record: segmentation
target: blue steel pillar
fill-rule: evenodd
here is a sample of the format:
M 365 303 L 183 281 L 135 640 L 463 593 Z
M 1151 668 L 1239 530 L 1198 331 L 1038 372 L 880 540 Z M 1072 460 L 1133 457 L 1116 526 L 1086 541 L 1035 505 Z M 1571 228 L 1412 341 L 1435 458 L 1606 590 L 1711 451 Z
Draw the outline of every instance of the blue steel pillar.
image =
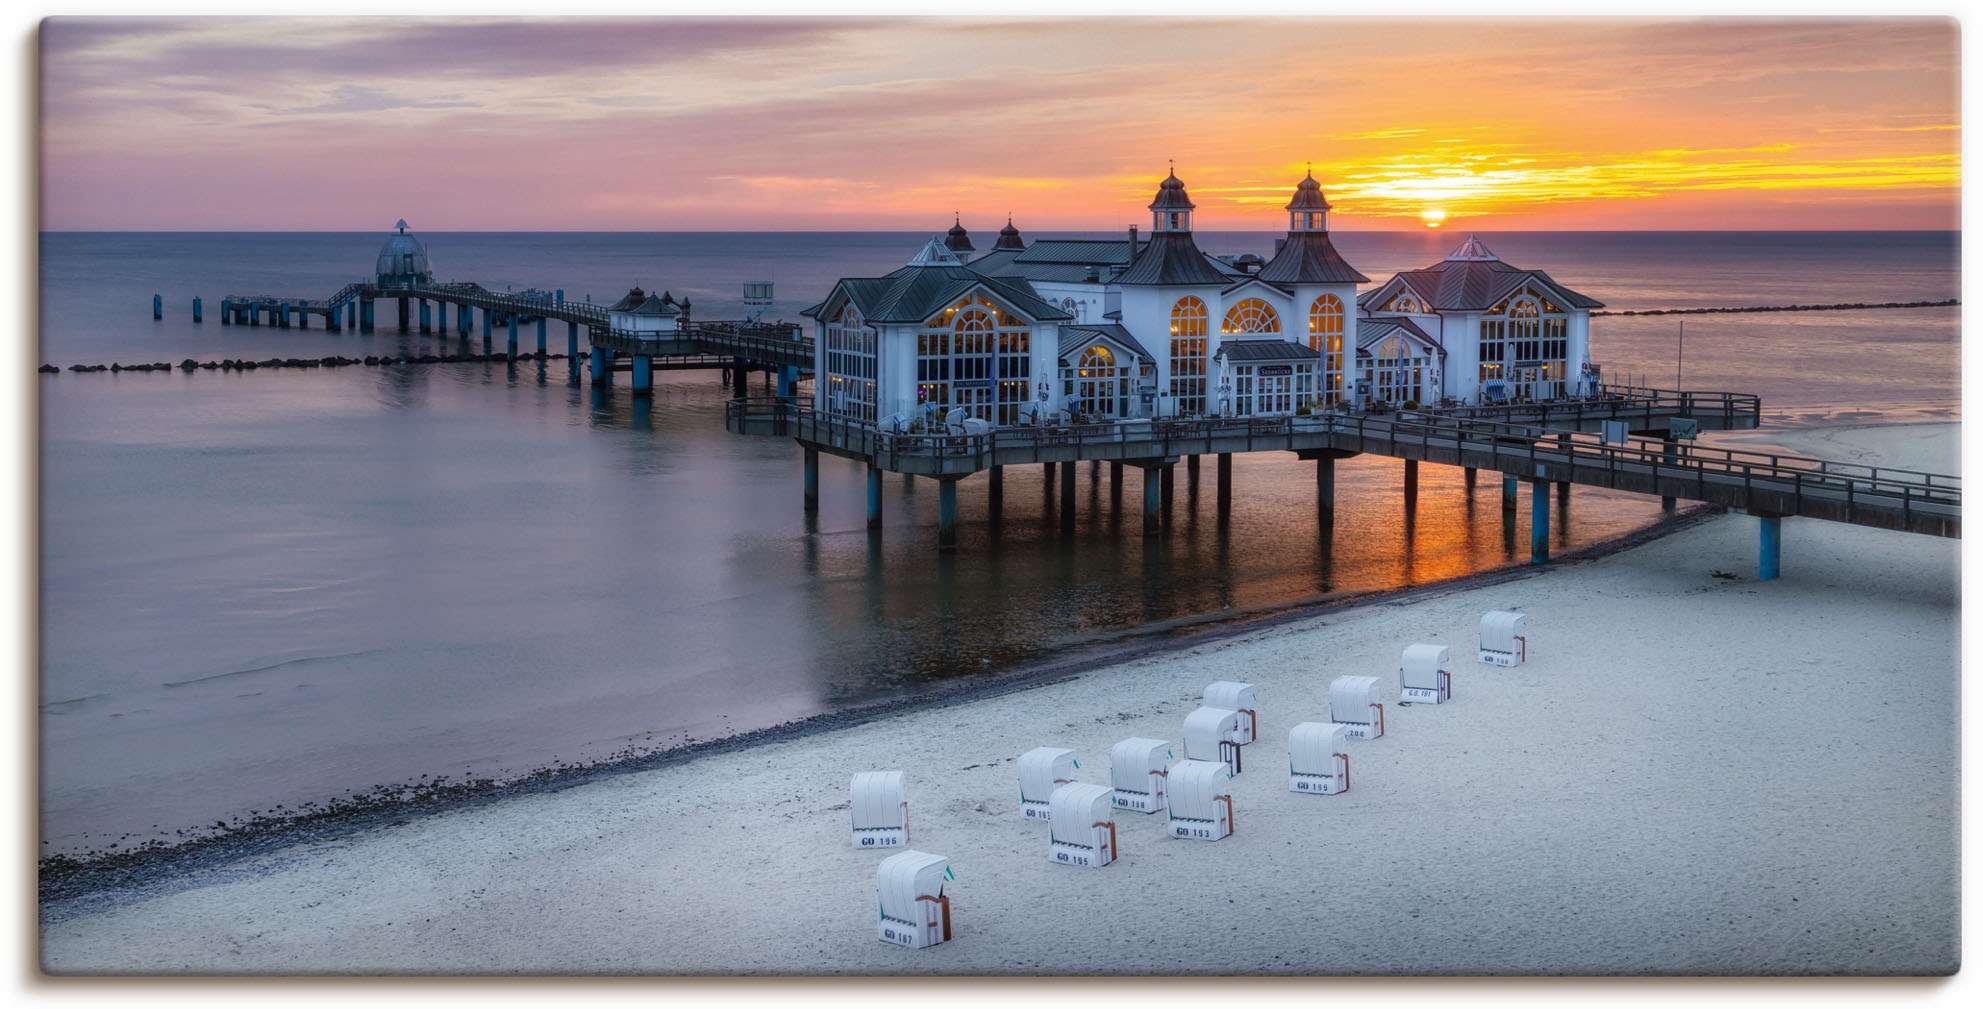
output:
M 251 326 L 261 326 L 261 304 L 258 300 L 251 303 L 249 317 Z
M 327 328 L 334 332 L 342 330 L 342 315 L 343 307 L 341 303 L 334 303 L 330 306 L 327 318 Z
M 485 348 L 485 352 L 492 338 L 492 313 L 486 309 L 483 311 L 482 324 L 482 336 Z
M 199 323 L 203 321 L 202 316 L 202 298 L 195 296 L 192 301 L 192 314 L 194 323 Z
M 513 360 L 517 357 L 518 335 L 518 324 L 516 315 L 512 313 L 508 318 L 507 333 L 507 358 Z
M 1547 480 L 1536 479 L 1531 481 L 1532 493 L 1532 521 L 1531 564 L 1546 563 L 1549 555 L 1549 513 L 1550 503 L 1549 484 Z
M 1518 479 L 1513 473 L 1502 473 L 1502 511 L 1513 514 L 1518 509 Z
M 473 309 L 465 304 L 459 307 L 457 318 L 458 333 L 464 337 L 468 336 L 472 330 Z
M 632 392 L 639 397 L 651 394 L 652 386 L 652 360 L 650 356 L 636 354 L 632 358 Z
M 547 320 L 540 317 L 536 322 L 537 351 L 540 356 L 547 352 Z
M 1164 467 L 1160 465 L 1148 465 L 1141 467 L 1143 475 L 1143 534 L 1145 538 L 1155 537 L 1159 535 L 1162 520 L 1160 487 Z
M 803 449 L 804 465 L 804 509 L 807 514 L 817 514 L 819 499 L 819 458 L 817 448 L 807 447 Z
M 155 293 L 153 301 L 153 314 L 155 320 L 162 320 L 162 296 Z
M 1781 533 L 1781 516 L 1771 515 L 1760 515 L 1759 581 L 1776 580 L 1780 573 Z
M 958 480 L 954 477 L 940 477 L 939 481 L 938 546 L 940 551 L 950 551 L 956 549 L 957 501 L 956 487 Z
M 400 332 L 407 332 L 410 328 L 409 321 L 409 299 L 405 297 L 397 298 L 398 306 L 398 320 Z
M 794 398 L 796 394 L 796 384 L 798 380 L 798 369 L 794 366 L 787 365 L 778 367 L 777 378 L 777 394 L 780 398 L 788 401 Z
M 431 333 L 431 310 L 430 303 L 425 299 L 419 299 L 419 333 L 426 334 Z
M 435 301 L 436 321 L 435 326 L 436 332 L 444 334 L 448 327 L 447 315 L 448 311 L 448 303 L 444 301 Z
M 233 321 L 231 317 L 234 310 L 233 304 L 230 299 L 223 298 L 221 305 L 221 315 L 220 317 L 222 325 L 231 325 Z
M 591 350 L 591 378 L 595 387 L 609 385 L 611 380 L 611 375 L 613 360 L 612 352 L 600 347 L 594 346 Z
M 867 528 L 872 531 L 882 529 L 882 498 L 881 494 L 882 484 L 881 470 L 871 461 L 868 465 L 866 482 L 867 498 Z
M 369 299 L 361 299 L 359 306 L 361 315 L 359 328 L 364 332 L 373 332 L 375 328 L 375 302 Z
M 280 315 L 279 328 L 288 329 L 291 325 L 291 308 L 289 302 L 285 301 L 280 304 Z
M 568 346 L 567 353 L 568 358 L 576 358 L 578 354 L 578 323 L 567 321 L 568 328 L 567 339 Z

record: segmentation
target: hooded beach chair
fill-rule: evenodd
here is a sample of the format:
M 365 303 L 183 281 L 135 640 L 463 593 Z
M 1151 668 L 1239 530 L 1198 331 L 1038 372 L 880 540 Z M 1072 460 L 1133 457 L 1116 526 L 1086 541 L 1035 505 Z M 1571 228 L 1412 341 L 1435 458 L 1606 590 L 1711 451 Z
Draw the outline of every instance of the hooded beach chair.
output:
M 1348 728 L 1336 723 L 1304 722 L 1292 727 L 1289 736 L 1290 791 L 1308 794 L 1337 794 L 1349 788 L 1349 759 L 1347 753 Z
M 1118 856 L 1111 790 L 1101 785 L 1076 782 L 1062 785 L 1051 794 L 1050 841 L 1049 858 L 1060 864 L 1101 868 Z
M 1056 788 L 1071 781 L 1073 772 L 1078 768 L 1074 749 L 1038 747 L 1019 756 L 1019 779 L 1022 817 L 1032 819 L 1049 820 L 1051 816 L 1049 799 Z
M 882 860 L 877 867 L 876 888 L 880 914 L 877 935 L 883 941 L 911 948 L 922 948 L 951 939 L 950 901 L 943 893 L 944 881 L 951 877 L 946 857 L 913 850 L 905 850 Z
M 1350 738 L 1371 739 L 1382 737 L 1384 730 L 1384 715 L 1381 703 L 1381 680 L 1376 676 L 1342 676 L 1335 679 L 1330 685 L 1330 717 L 1332 722 L 1346 726 Z
M 1169 829 L 1171 837 L 1215 841 L 1231 834 L 1233 827 L 1230 768 L 1224 762 L 1188 759 L 1171 766 L 1170 777 Z
M 1206 706 L 1195 709 L 1184 721 L 1183 735 L 1186 760 L 1218 761 L 1227 764 L 1232 773 L 1239 773 L 1241 766 L 1240 746 L 1238 742 L 1240 714 L 1236 710 Z
M 904 797 L 903 771 L 873 771 L 856 773 L 852 780 L 850 799 L 852 827 L 852 843 L 855 847 L 876 849 L 906 845 L 908 839 L 906 801 Z
M 1489 611 L 1481 620 L 1478 639 L 1478 661 L 1509 667 L 1522 665 L 1526 657 L 1526 615 L 1518 612 L 1506 611 Z
M 1254 684 L 1229 681 L 1216 681 L 1205 688 L 1203 695 L 1203 704 L 1208 707 L 1232 709 L 1238 712 L 1240 716 L 1234 742 L 1240 745 L 1251 744 L 1257 737 L 1257 692 Z
M 1114 808 L 1152 814 L 1166 808 L 1166 785 L 1169 763 L 1174 757 L 1169 742 L 1141 737 L 1132 737 L 1119 742 L 1112 748 L 1110 770 Z
M 1451 699 L 1450 676 L 1450 650 L 1444 646 L 1420 643 L 1409 646 L 1404 650 L 1400 670 L 1400 703 L 1441 704 Z

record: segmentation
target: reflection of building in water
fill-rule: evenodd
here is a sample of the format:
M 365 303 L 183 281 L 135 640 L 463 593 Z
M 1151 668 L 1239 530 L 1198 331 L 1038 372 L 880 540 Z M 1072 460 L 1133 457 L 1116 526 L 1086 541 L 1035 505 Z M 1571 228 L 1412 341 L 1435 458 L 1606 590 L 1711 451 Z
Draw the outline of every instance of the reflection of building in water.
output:
M 1586 389 L 1589 311 L 1602 305 L 1538 272 L 1507 265 L 1472 236 L 1440 264 L 1401 273 L 1359 297 L 1358 286 L 1370 282 L 1334 248 L 1327 226 L 1328 203 L 1312 173 L 1298 183 L 1287 206 L 1288 230 L 1270 261 L 1257 256 L 1213 257 L 1194 244 L 1192 199 L 1174 172 L 1158 186 L 1147 237 L 1131 226 L 1123 239 L 1025 241 L 1009 219 L 993 248 L 979 255 L 960 219 L 945 235 L 933 237 L 904 267 L 881 278 L 842 278 L 823 301 L 807 310 L 816 332 L 816 408 L 860 422 L 908 423 L 957 410 L 995 425 L 1030 423 L 1064 411 L 1090 419 L 1190 416 L 1283 416 L 1303 410 L 1455 400 L 1540 399 L 1582 394 Z

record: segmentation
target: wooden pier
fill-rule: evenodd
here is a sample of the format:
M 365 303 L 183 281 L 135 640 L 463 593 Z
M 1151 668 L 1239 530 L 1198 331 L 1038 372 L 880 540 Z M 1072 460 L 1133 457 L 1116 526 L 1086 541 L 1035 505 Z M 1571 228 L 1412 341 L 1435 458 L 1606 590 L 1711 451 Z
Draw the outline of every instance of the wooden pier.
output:
M 987 433 L 897 433 L 827 415 L 787 399 L 737 399 L 728 404 L 726 425 L 734 433 L 793 437 L 806 451 L 806 508 L 816 511 L 818 453 L 864 461 L 869 467 L 869 525 L 879 527 L 879 477 L 884 471 L 931 477 L 940 481 L 939 548 L 955 548 L 955 482 L 982 471 L 991 475 L 991 514 L 999 514 L 1003 466 L 1044 465 L 1050 489 L 1059 468 L 1063 530 L 1071 532 L 1074 462 L 1111 462 L 1113 486 L 1119 488 L 1122 465 L 1144 469 L 1144 536 L 1159 535 L 1174 465 L 1183 458 L 1195 474 L 1199 456 L 1218 457 L 1220 521 L 1230 515 L 1230 456 L 1242 452 L 1291 452 L 1317 466 L 1318 515 L 1333 521 L 1335 460 L 1365 453 L 1404 459 L 1407 501 L 1414 499 L 1420 461 L 1465 467 L 1470 488 L 1479 469 L 1501 473 L 1504 510 L 1514 512 L 1520 482 L 1531 484 L 1534 562 L 1546 561 L 1550 484 L 1565 498 L 1572 483 L 1656 495 L 1670 508 L 1680 498 L 1746 511 L 1762 519 L 1761 579 L 1777 577 L 1782 516 L 1799 516 L 1946 537 L 1960 537 L 1960 479 L 1952 476 L 1687 444 L 1670 437 L 1671 419 L 1687 417 L 1705 430 L 1754 430 L 1761 410 L 1756 397 L 1739 394 L 1636 390 L 1589 401 L 1382 415 L 1340 413 L 1256 418 L 1126 421 L 996 429 Z M 1608 443 L 1592 431 L 1607 421 L 1625 421 L 1632 435 L 1622 443 Z M 1508 423 L 1507 416 L 1545 418 L 1547 423 Z

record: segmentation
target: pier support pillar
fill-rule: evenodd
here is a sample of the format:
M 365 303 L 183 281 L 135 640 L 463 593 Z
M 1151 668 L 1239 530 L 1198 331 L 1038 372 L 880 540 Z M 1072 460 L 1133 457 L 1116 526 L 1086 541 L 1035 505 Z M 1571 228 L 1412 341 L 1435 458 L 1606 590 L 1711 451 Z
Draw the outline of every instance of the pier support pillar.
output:
M 567 357 L 574 360 L 578 355 L 578 324 L 574 322 L 567 322 L 568 331 L 567 336 Z
M 1532 513 L 1531 564 L 1546 563 L 1549 555 L 1549 482 L 1545 480 L 1532 480 Z
M 1316 488 L 1318 513 L 1333 515 L 1335 508 L 1335 458 L 1326 455 L 1316 459 Z
M 1160 483 L 1162 522 L 1167 528 L 1171 523 L 1175 494 L 1175 462 L 1167 462 L 1161 468 L 1159 484 Z
M 547 331 L 548 319 L 538 318 L 536 325 L 537 332 L 536 349 L 539 355 L 547 354 Z
M 162 296 L 155 293 L 153 301 L 153 314 L 154 320 L 162 320 Z
M 817 448 L 807 447 L 803 449 L 804 467 L 804 510 L 806 514 L 816 515 L 819 508 L 819 456 Z
M 951 551 L 956 549 L 957 503 L 957 477 L 939 477 L 938 538 L 938 547 L 940 551 Z
M 1059 523 L 1061 532 L 1065 536 L 1071 535 L 1075 529 L 1076 501 L 1075 481 L 1076 469 L 1074 462 L 1070 461 L 1060 465 L 1060 492 Z
M 610 384 L 613 361 L 613 356 L 611 351 L 596 346 L 591 349 L 591 380 L 595 386 L 604 386 Z
M 1476 488 L 1478 473 L 1478 469 L 1474 467 L 1464 467 L 1464 487 L 1470 496 Z
M 1230 517 L 1232 494 L 1232 453 L 1219 453 L 1217 459 L 1217 513 L 1219 520 L 1224 521 Z
M 398 305 L 398 319 L 400 331 L 405 331 L 409 329 L 409 299 L 401 297 L 397 299 Z
M 192 318 L 195 323 L 200 323 L 203 321 L 202 316 L 202 298 L 195 296 L 192 301 Z
M 1781 516 L 1770 514 L 1759 514 L 1760 526 L 1760 535 L 1758 577 L 1759 581 L 1776 580 L 1780 574 L 1781 532 Z
M 991 525 L 994 533 L 998 532 L 1002 517 L 1002 501 L 1004 489 L 1003 465 L 994 465 L 989 468 L 988 478 L 989 482 L 987 501 Z
M 1160 485 L 1162 481 L 1162 474 L 1165 469 L 1161 464 L 1142 466 L 1143 504 L 1143 528 L 1142 533 L 1145 538 L 1157 537 L 1160 533 L 1162 521 Z
M 418 312 L 419 316 L 419 331 L 422 335 L 431 333 L 431 305 L 426 299 L 420 299 Z
M 339 304 L 331 304 L 327 316 L 327 328 L 335 333 L 342 330 L 342 320 L 343 306 Z
M 1408 512 L 1416 510 L 1418 494 L 1419 460 L 1404 459 L 1403 492 L 1405 506 Z
M 291 307 L 289 302 L 282 302 L 279 307 L 280 315 L 278 324 L 279 328 L 286 329 L 291 327 Z
M 458 333 L 465 338 L 472 332 L 473 310 L 465 304 L 459 307 L 457 322 Z
M 1513 473 L 1502 473 L 1502 511 L 1513 514 L 1518 508 L 1518 479 Z
M 733 359 L 732 369 L 733 391 L 734 398 L 744 398 L 748 396 L 748 385 L 749 363 L 745 358 L 738 357 Z
M 787 365 L 778 367 L 777 378 L 777 394 L 780 399 L 790 401 L 795 398 L 797 392 L 798 370 L 796 366 Z
M 518 339 L 518 323 L 517 316 L 513 313 L 508 317 L 507 328 L 507 336 L 506 355 L 509 360 L 513 361 L 517 357 Z
M 368 333 L 375 331 L 375 301 L 367 299 L 361 299 L 359 305 L 359 328 L 361 332 Z
M 492 317 L 493 313 L 486 309 L 483 310 L 481 332 L 486 353 L 486 351 L 492 339 Z
M 1186 457 L 1186 468 L 1188 493 L 1195 495 L 1198 486 L 1200 471 L 1200 455 L 1193 454 Z
M 1678 441 L 1670 436 L 1662 436 L 1662 457 L 1669 464 L 1677 462 L 1678 456 Z M 1669 496 L 1661 496 L 1661 503 L 1662 510 L 1670 513 L 1676 510 L 1677 501 L 1675 497 Z
M 881 470 L 871 461 L 868 466 L 866 483 L 867 497 L 867 528 L 873 532 L 882 529 L 882 483 Z
M 1119 509 L 1121 501 L 1124 478 L 1124 465 L 1119 461 L 1110 461 L 1110 492 L 1112 509 Z
M 448 303 L 444 301 L 436 301 L 434 305 L 436 314 L 435 331 L 442 334 L 446 333 L 448 326 Z
M 261 326 L 261 304 L 259 301 L 251 302 L 249 314 L 249 325 L 257 327 Z
M 643 355 L 634 355 L 632 361 L 632 393 L 637 396 L 643 396 L 650 395 L 652 390 L 652 357 Z
M 232 315 L 234 308 L 230 299 L 223 298 L 221 305 L 221 311 L 220 320 L 223 325 L 231 325 L 233 322 Z

